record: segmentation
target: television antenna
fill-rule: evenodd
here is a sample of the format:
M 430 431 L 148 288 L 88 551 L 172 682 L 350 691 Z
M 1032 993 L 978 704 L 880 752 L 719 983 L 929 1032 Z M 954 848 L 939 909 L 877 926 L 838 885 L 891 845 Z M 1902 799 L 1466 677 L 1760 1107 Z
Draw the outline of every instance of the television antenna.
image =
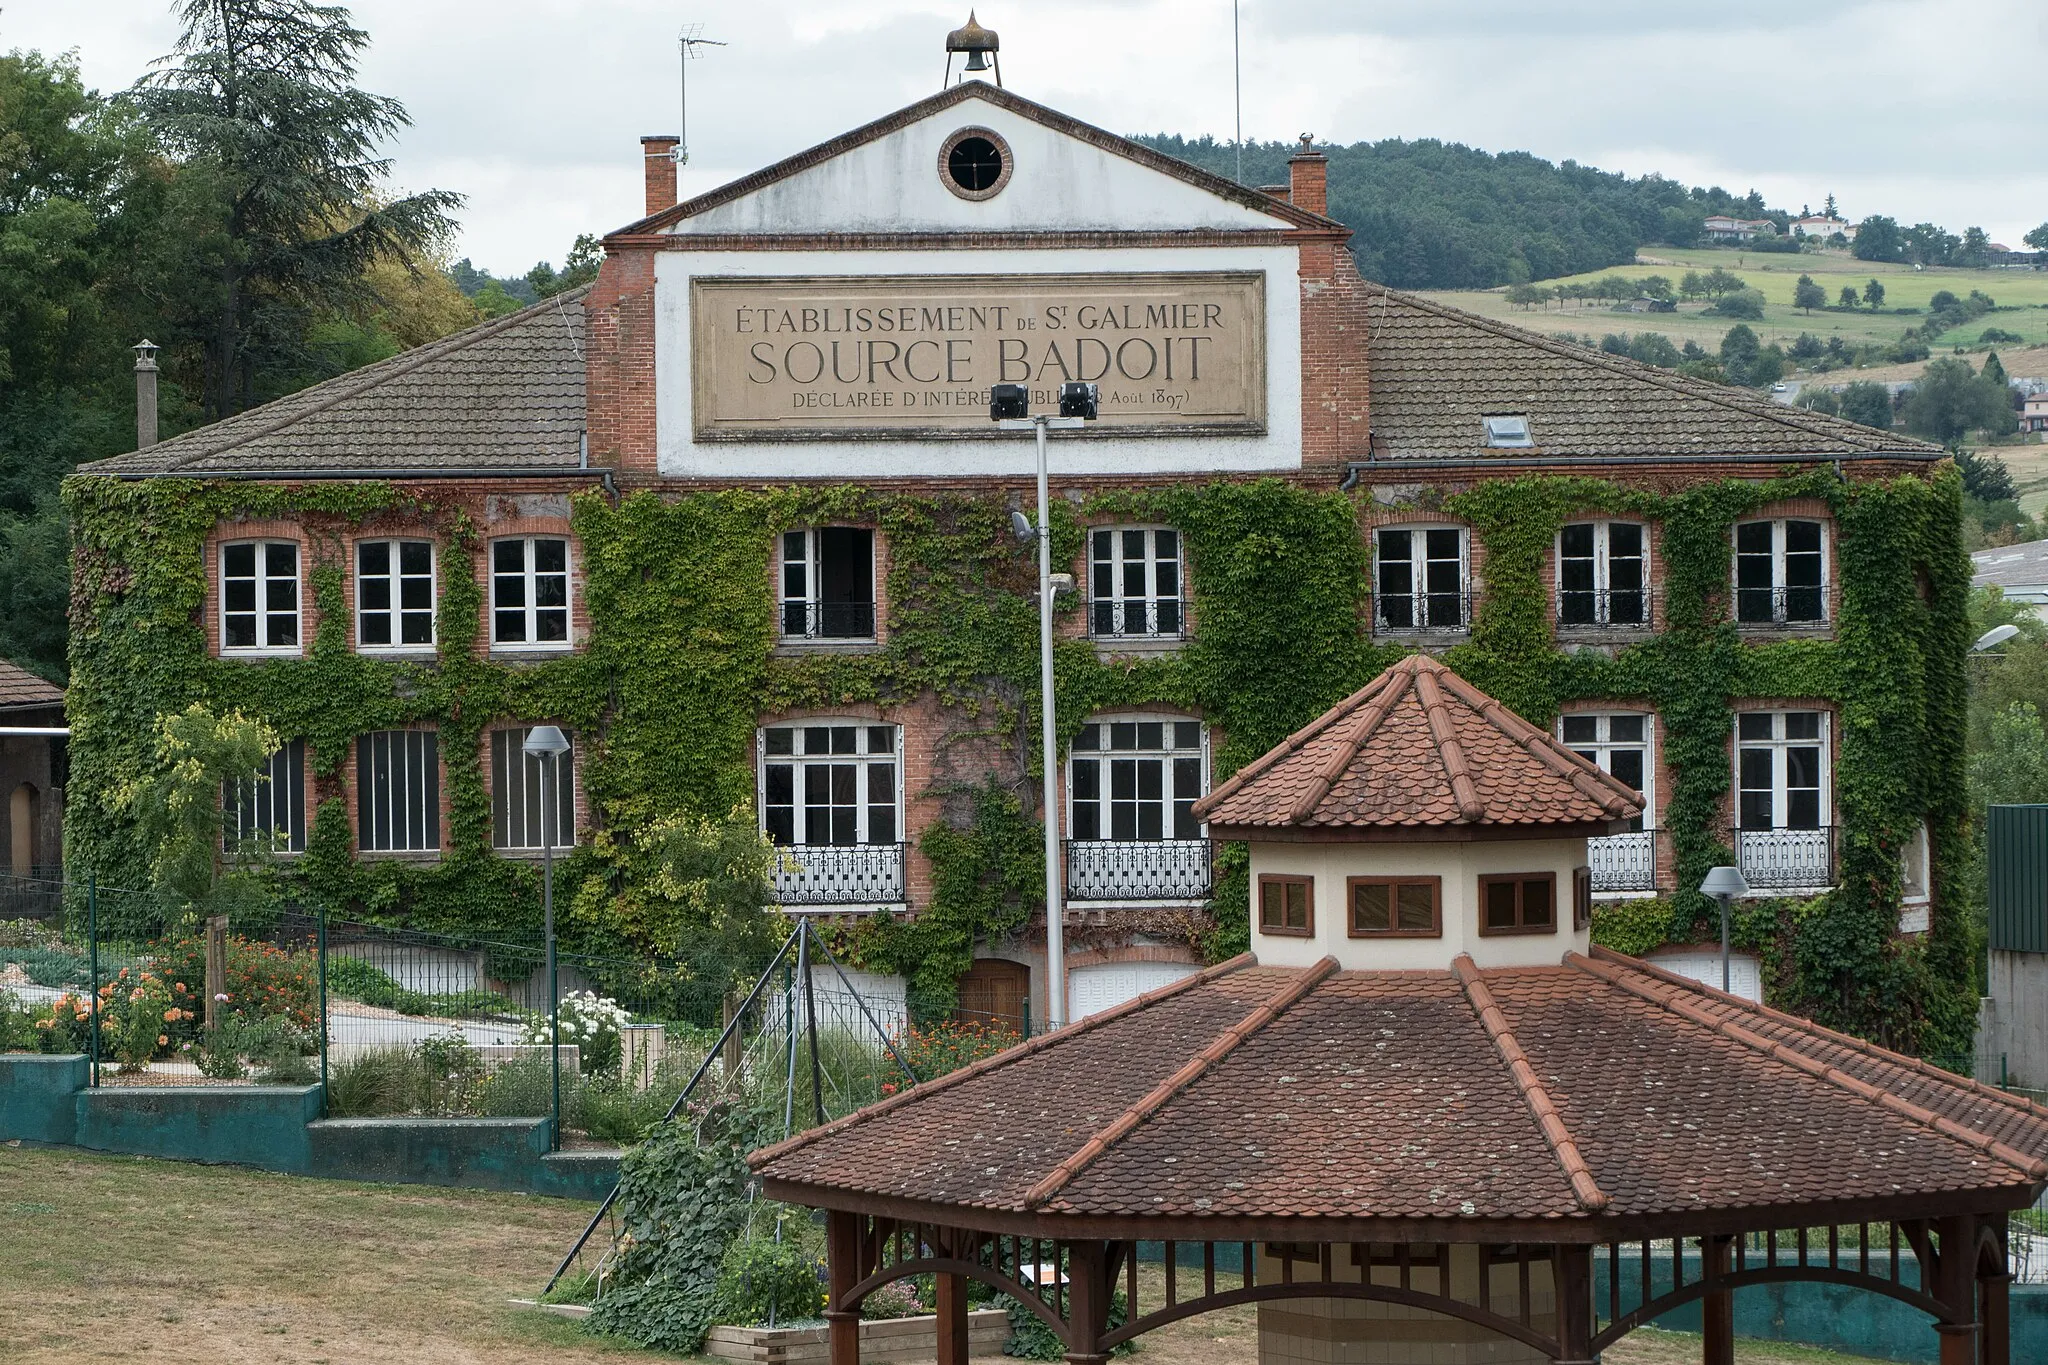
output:
M 679 165 L 687 164 L 689 157 L 687 134 L 687 64 L 703 55 L 697 50 L 702 47 L 730 45 L 721 41 L 708 39 L 701 36 L 704 24 L 690 24 L 683 27 L 678 37 L 681 105 L 681 126 L 679 143 L 675 158 Z

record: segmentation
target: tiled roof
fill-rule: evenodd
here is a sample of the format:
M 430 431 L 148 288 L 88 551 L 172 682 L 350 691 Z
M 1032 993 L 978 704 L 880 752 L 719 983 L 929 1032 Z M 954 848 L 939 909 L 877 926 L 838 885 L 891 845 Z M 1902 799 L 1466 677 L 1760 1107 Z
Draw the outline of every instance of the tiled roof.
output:
M 64 700 L 64 690 L 6 660 L 0 660 L 0 708 L 49 707 L 62 707 Z
M 1480 970 L 1461 957 L 1451 971 L 1379 972 L 1265 968 L 1244 957 L 752 1156 L 776 1198 L 837 1204 L 868 1197 L 991 1212 L 1191 1221 L 1213 1218 L 1540 1220 L 1777 1210 L 1786 1205 L 1849 1204 L 2038 1185 L 2048 1172 L 2048 1110 L 1598 949 L 1551 967 Z
M 1565 458 L 1655 454 L 1754 458 L 1939 456 L 1940 447 L 1775 402 L 1765 393 L 1695 379 L 1569 343 L 1376 285 L 1367 287 L 1371 424 L 1375 459 Z M 1491 448 L 1484 442 L 1483 416 L 1524 414 L 1529 420 L 1534 448 Z
M 472 327 L 245 412 L 137 451 L 82 466 L 81 473 L 108 475 L 270 473 L 448 468 L 577 468 L 585 422 L 584 289 L 565 292 L 526 309 Z
M 1428 655 L 1405 658 L 1222 784 L 1193 807 L 1198 820 L 1233 828 L 1539 825 L 1601 823 L 1638 814 L 1642 796 L 1524 721 Z

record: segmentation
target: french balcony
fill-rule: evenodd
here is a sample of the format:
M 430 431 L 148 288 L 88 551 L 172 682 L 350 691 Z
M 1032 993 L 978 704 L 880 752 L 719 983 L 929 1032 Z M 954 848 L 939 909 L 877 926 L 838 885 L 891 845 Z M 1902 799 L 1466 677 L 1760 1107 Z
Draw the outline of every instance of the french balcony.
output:
M 1416 636 L 1463 634 L 1471 629 L 1476 596 L 1469 591 L 1454 592 L 1376 593 L 1374 598 L 1375 632 L 1383 635 Z
M 819 906 L 866 906 L 903 904 L 905 897 L 905 844 L 799 845 L 777 847 L 778 861 L 770 877 L 777 901 L 784 905 Z
M 1088 604 L 1088 633 L 1090 638 L 1102 641 L 1178 641 L 1186 638 L 1186 613 L 1184 600 L 1177 598 L 1132 599 L 1097 599 Z
M 1746 882 L 1755 890 L 1770 892 L 1819 891 L 1833 886 L 1835 881 L 1835 841 L 1832 827 L 1798 829 L 1735 829 L 1734 834 L 1738 866 Z
M 781 606 L 780 633 L 784 641 L 865 641 L 875 639 L 876 609 L 873 602 L 812 602 L 786 601 Z
M 1653 600 L 1650 588 L 1637 589 L 1561 590 L 1556 599 L 1556 620 L 1560 630 L 1585 632 L 1647 630 L 1653 623 Z
M 1598 893 L 1640 892 L 1648 895 L 1656 890 L 1656 830 L 1646 830 L 1588 839 L 1587 852 L 1593 892 Z
M 1208 898 L 1213 883 L 1212 844 L 1208 839 L 1134 841 L 1108 840 L 1073 840 L 1065 842 L 1067 896 L 1074 901 L 1199 901 Z
M 1764 629 L 1779 626 L 1810 627 L 1826 625 L 1827 584 L 1823 583 L 1811 585 L 1760 587 L 1737 587 L 1735 594 L 1736 621 L 1739 628 Z

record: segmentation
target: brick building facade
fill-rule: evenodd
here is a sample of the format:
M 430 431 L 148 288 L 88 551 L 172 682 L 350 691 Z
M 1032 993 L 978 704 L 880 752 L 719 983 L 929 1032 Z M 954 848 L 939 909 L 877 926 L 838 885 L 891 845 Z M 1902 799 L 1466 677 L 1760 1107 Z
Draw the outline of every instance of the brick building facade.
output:
M 1031 506 L 1031 446 L 993 431 L 984 406 L 991 381 L 1029 382 L 1037 407 L 1064 378 L 1100 382 L 1102 420 L 1053 444 L 1053 494 L 1082 524 L 1063 636 L 1108 661 L 1170 658 L 1203 639 L 1197 572 L 1180 528 L 1099 510 L 1121 493 L 1259 479 L 1352 499 L 1370 604 L 1357 630 L 1373 646 L 1458 651 L 1490 612 L 1489 541 L 1445 504 L 1499 480 L 1567 476 L 1656 495 L 1822 470 L 1849 484 L 1932 474 L 1938 449 L 1527 333 L 1362 281 L 1326 204 L 1326 161 L 1305 143 L 1284 194 L 1237 186 L 997 88 L 968 82 L 693 200 L 676 204 L 672 141 L 646 140 L 647 217 L 608 236 L 597 282 L 238 417 L 86 469 L 87 479 L 391 485 L 404 495 L 374 517 L 224 520 L 207 538 L 204 600 L 192 613 L 208 656 L 249 663 L 303 657 L 320 630 L 315 570 L 340 569 L 349 649 L 432 664 L 449 631 L 439 612 L 452 562 L 464 562 L 480 591 L 474 655 L 515 668 L 584 652 L 608 625 L 592 613 L 572 500 L 831 487 Z M 1014 755 L 1001 737 L 965 737 L 955 707 L 929 693 L 761 710 L 755 725 L 753 802 L 764 830 L 791 850 L 787 903 L 848 918 L 921 914 L 935 892 L 920 836 L 955 813 L 958 789 Z M 1215 782 L 1222 727 L 1199 709 L 1159 700 L 1066 718 L 1073 737 L 1059 786 L 1074 948 L 1070 1010 L 1083 1015 L 1193 969 L 1196 939 L 1161 927 L 1209 913 L 1217 864 L 1190 807 Z M 1730 696 L 1731 730 L 1719 821 L 1761 887 L 1810 895 L 1834 884 L 1840 720 L 1833 699 Z M 886 519 L 855 514 L 773 531 L 758 547 L 781 661 L 860 658 L 888 651 L 900 608 Z M 1591 508 L 1566 518 L 1539 570 L 1553 650 L 1611 659 L 1664 636 L 1666 531 L 1657 518 Z M 1723 603 L 1743 649 L 1832 639 L 1843 608 L 1839 528 L 1824 498 L 1753 507 L 1734 530 Z M 343 802 L 361 859 L 438 859 L 451 817 L 443 756 L 416 725 L 358 736 L 345 761 L 279 784 L 301 804 L 278 818 L 292 853 L 321 801 Z M 1599 894 L 1635 898 L 1678 889 L 1677 858 L 1661 816 L 1676 785 L 1655 697 L 1556 697 L 1559 737 L 1647 793 L 1648 813 L 1595 850 Z M 597 700 L 595 723 L 533 713 L 495 717 L 480 743 L 496 852 L 525 857 L 532 802 L 496 731 L 561 720 L 597 755 L 613 740 Z M 977 944 L 967 989 L 996 1012 L 1044 1014 L 1040 934 Z M 1925 905 L 1931 882 L 1924 833 L 1902 850 L 1907 901 Z M 605 820 L 578 779 L 571 798 L 580 839 Z

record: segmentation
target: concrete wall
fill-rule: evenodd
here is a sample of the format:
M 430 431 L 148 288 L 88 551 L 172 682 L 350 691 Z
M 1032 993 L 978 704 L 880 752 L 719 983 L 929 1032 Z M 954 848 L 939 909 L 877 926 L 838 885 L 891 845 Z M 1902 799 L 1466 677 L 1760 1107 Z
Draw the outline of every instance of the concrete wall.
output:
M 76 1096 L 78 1146 L 96 1150 L 208 1163 L 238 1164 L 301 1174 L 309 1168 L 308 1123 L 319 1116 L 320 1088 L 316 1086 L 133 1087 L 123 1086 L 81 1090 Z
M 19 1139 L 41 1143 L 68 1144 L 75 1142 L 77 1131 L 76 1096 L 88 1085 L 90 1062 L 85 1056 L 42 1056 L 0 1055 L 0 1140 Z
M 2048 954 L 1993 950 L 1988 954 L 1988 993 L 1981 1001 L 1975 1053 L 1979 1079 L 1995 1084 L 2002 1082 L 2030 1088 L 2048 1088 Z
M 1313 934 L 1306 938 L 1259 931 L 1255 903 L 1252 947 L 1263 964 L 1303 966 L 1333 954 L 1347 970 L 1445 969 L 1459 953 L 1470 953 L 1481 968 L 1555 964 L 1566 951 L 1590 952 L 1589 930 L 1572 930 L 1573 870 L 1585 865 L 1585 839 L 1421 843 L 1255 843 L 1250 846 L 1253 886 L 1262 874 L 1306 875 L 1314 877 Z M 1441 878 L 1441 936 L 1350 938 L 1348 932 L 1347 877 L 1432 876 Z M 1556 927 L 1547 933 L 1482 936 L 1479 931 L 1478 878 L 1488 873 L 1554 873 Z

